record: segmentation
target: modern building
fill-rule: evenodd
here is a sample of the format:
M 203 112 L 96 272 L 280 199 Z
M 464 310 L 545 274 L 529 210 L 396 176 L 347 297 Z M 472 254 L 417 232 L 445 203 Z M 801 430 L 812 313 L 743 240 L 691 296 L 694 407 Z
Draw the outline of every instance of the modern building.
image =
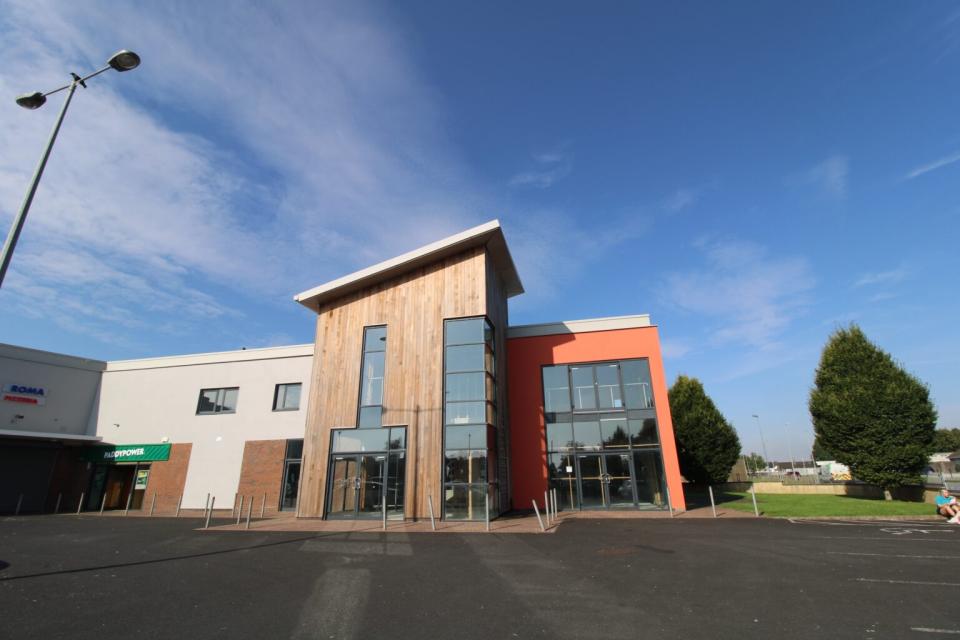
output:
M 556 487 L 562 509 L 685 509 L 657 330 L 645 315 L 510 327 L 507 300 L 524 292 L 500 225 L 493 221 L 302 293 L 294 298 L 316 316 L 314 344 L 139 360 L 101 362 L 0 344 L 0 511 L 151 509 L 159 513 L 245 503 L 269 514 L 284 510 L 303 518 L 417 518 L 477 519 L 543 504 L 544 491 Z

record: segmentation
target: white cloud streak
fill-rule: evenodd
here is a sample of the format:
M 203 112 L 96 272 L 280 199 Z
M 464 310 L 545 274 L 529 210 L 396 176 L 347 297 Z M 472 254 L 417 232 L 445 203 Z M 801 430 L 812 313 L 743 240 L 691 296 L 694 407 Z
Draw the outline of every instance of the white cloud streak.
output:
M 703 316 L 711 322 L 712 342 L 717 345 L 734 344 L 769 350 L 778 346 L 778 338 L 796 316 L 804 312 L 809 304 L 808 296 L 815 283 L 810 266 L 806 259 L 795 257 L 770 257 L 764 248 L 753 243 L 734 241 L 708 241 L 699 244 L 706 263 L 704 268 L 668 274 L 659 295 L 664 301 L 687 312 Z
M 885 271 L 869 273 L 864 274 L 854 282 L 854 287 L 861 287 L 875 285 L 885 285 L 896 284 L 903 281 L 908 275 L 909 271 L 905 266 L 900 266 L 895 269 Z
M 807 170 L 789 177 L 786 182 L 791 185 L 808 186 L 813 186 L 824 194 L 841 200 L 847 195 L 849 175 L 849 159 L 842 155 L 835 155 L 828 158 Z
M 910 180 L 920 176 L 960 161 L 960 152 L 943 157 L 935 161 L 915 168 L 907 173 L 904 177 L 905 180 Z
M 535 168 L 515 174 L 509 181 L 509 186 L 518 187 L 533 187 L 543 189 L 551 187 L 555 183 L 569 175 L 573 167 L 573 159 L 570 153 L 561 150 L 534 154 L 533 157 Z
M 60 86 L 68 72 L 97 68 L 114 49 L 128 45 L 144 57 L 140 68 L 127 74 L 104 74 L 77 93 L 38 193 L 4 290 L 8 307 L 63 318 L 72 312 L 84 317 L 89 336 L 104 337 L 107 308 L 112 321 L 133 330 L 143 324 L 183 332 L 191 322 L 241 319 L 243 304 L 292 305 L 288 295 L 479 222 L 480 196 L 461 170 L 463 164 L 445 140 L 437 97 L 411 64 L 403 38 L 383 15 L 362 3 L 307 4 L 303 6 L 232 3 L 230 8 L 202 3 L 122 4 L 95 2 L 72 4 L 33 0 L 0 1 L 5 22 L 0 79 L 0 96 Z M 25 112 L 11 102 L 1 104 L 0 147 L 40 152 L 61 94 L 38 112 Z M 0 225 L 10 222 L 36 161 L 29 153 L 0 154 Z M 42 292 L 57 303 L 46 306 L 29 296 Z

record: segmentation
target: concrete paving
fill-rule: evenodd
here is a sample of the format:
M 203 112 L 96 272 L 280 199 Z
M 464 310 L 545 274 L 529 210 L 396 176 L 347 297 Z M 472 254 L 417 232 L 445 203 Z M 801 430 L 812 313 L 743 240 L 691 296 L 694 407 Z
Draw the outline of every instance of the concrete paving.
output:
M 488 640 L 492 638 L 915 638 L 960 634 L 960 621 L 953 611 L 960 589 L 957 567 L 960 526 L 934 521 L 779 520 L 747 518 L 568 518 L 550 535 L 339 532 L 197 531 L 198 519 L 34 516 L 0 519 L 0 638 L 456 638 Z

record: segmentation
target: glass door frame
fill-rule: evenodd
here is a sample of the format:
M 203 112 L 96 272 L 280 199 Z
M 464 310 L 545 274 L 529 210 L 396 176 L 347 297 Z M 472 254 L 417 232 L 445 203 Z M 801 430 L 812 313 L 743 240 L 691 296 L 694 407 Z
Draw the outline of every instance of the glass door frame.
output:
M 637 497 L 635 472 L 632 451 L 628 450 L 623 452 L 615 451 L 600 451 L 578 452 L 574 453 L 577 491 L 579 510 L 615 510 L 619 508 L 628 508 L 637 509 L 639 505 Z M 626 457 L 628 464 L 632 501 L 628 503 L 616 503 L 623 506 L 615 506 L 610 493 L 610 475 L 608 471 L 607 458 L 613 456 Z M 583 487 L 583 478 L 581 470 L 581 460 L 588 457 L 598 457 L 601 471 L 600 477 L 603 506 L 584 506 Z
M 389 501 L 391 472 L 391 458 L 405 456 L 407 452 L 403 449 L 387 451 L 375 451 L 330 453 L 329 458 L 327 476 L 325 507 L 325 519 L 344 519 L 348 520 L 363 519 L 380 519 L 383 515 L 383 502 L 387 500 L 387 518 L 391 520 L 404 518 L 404 513 L 391 509 Z M 353 476 L 354 486 L 353 511 L 332 511 L 335 494 L 333 487 L 335 466 L 338 460 L 352 459 L 357 475 Z M 361 507 L 361 491 L 364 483 L 379 485 L 380 496 L 378 501 L 379 507 L 376 511 L 364 511 Z M 371 480 L 364 481 L 361 472 L 364 457 L 377 459 L 383 456 L 382 474 Z M 406 473 L 405 460 L 401 467 Z M 406 483 L 404 478 L 402 485 L 404 492 Z

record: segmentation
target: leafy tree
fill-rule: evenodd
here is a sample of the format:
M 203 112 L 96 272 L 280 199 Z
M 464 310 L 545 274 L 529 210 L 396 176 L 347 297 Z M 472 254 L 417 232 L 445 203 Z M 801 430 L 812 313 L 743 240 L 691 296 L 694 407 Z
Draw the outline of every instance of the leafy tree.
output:
M 760 454 L 753 452 L 744 458 L 749 472 L 758 472 L 764 470 L 766 467 L 766 462 Z
M 669 391 L 669 401 L 677 444 L 681 472 L 690 482 L 711 484 L 725 482 L 740 454 L 740 443 L 737 434 L 706 394 L 699 380 L 681 375 L 677 379 Z
M 834 332 L 824 348 L 810 397 L 809 406 L 817 439 L 824 448 L 834 454 L 836 460 L 850 467 L 853 477 L 889 489 L 916 482 L 931 453 L 937 415 L 925 385 L 898 365 L 891 356 L 870 342 L 857 325 Z
M 834 460 L 836 459 L 833 453 L 825 447 L 823 445 L 819 437 L 815 437 L 815 438 L 812 450 L 812 455 L 815 460 Z
M 955 428 L 951 429 L 938 429 L 934 431 L 933 446 L 933 452 L 954 452 L 960 450 L 960 429 Z

